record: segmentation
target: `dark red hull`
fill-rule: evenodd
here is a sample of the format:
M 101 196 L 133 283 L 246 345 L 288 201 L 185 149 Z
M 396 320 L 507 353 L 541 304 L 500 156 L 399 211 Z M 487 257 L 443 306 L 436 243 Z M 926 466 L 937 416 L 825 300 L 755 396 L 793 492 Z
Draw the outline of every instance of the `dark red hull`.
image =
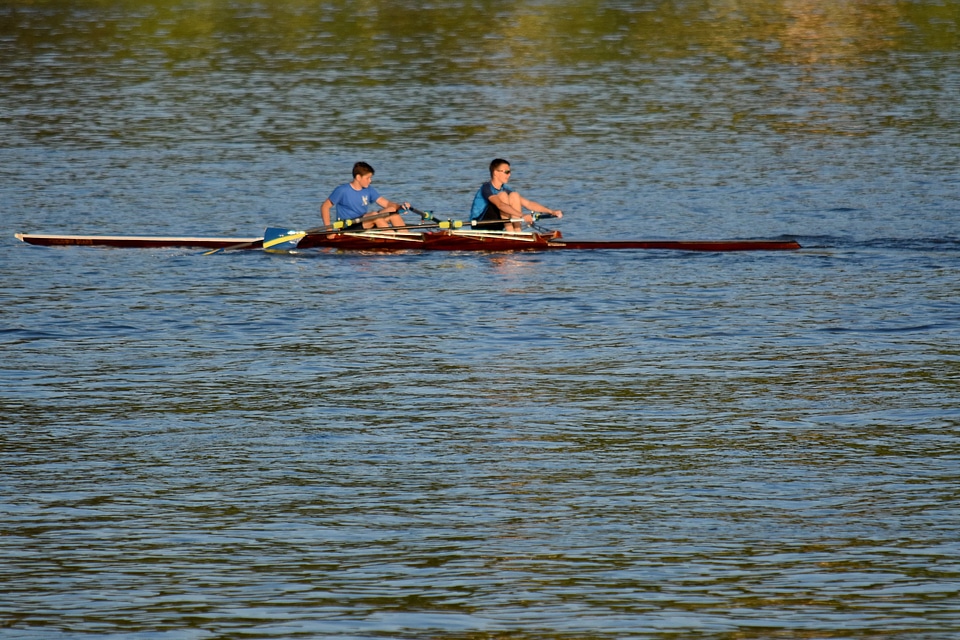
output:
M 327 247 L 346 250 L 391 251 L 417 249 L 437 251 L 481 251 L 492 252 L 515 251 L 576 250 L 633 250 L 650 249 L 712 252 L 793 250 L 800 249 L 800 244 L 794 240 L 706 240 L 702 241 L 682 240 L 579 241 L 566 241 L 559 231 L 543 234 L 497 234 L 465 231 L 438 231 L 422 234 L 419 242 L 381 237 L 371 238 L 362 234 L 335 236 L 329 239 L 326 235 L 316 236 L 306 235 L 298 244 L 298 249 Z
M 392 251 L 413 250 L 502 252 L 507 251 L 583 250 L 633 250 L 650 249 L 713 252 L 795 250 L 802 247 L 794 240 L 709 240 L 701 241 L 679 240 L 565 241 L 558 231 L 546 234 L 495 234 L 464 231 L 438 231 L 421 234 L 399 234 L 395 237 L 382 236 L 378 237 L 362 233 L 337 235 L 329 239 L 326 234 L 304 236 L 298 243 L 297 249 L 328 248 L 352 251 Z M 130 248 L 204 248 L 258 249 L 261 245 L 261 238 L 168 237 L 152 236 L 90 236 L 17 233 L 16 237 L 26 243 L 44 246 L 96 246 Z
M 652 249 L 709 252 L 760 251 L 789 250 L 796 250 L 802 247 L 796 240 L 747 239 L 749 240 L 719 240 L 691 241 L 651 240 L 621 241 L 562 241 L 551 243 L 554 248 L 559 248 L 575 250 L 601 250 Z
M 235 238 L 189 237 L 133 236 L 95 236 L 16 233 L 15 237 L 26 243 L 41 246 L 93 246 L 127 248 L 206 248 L 211 249 L 231 247 L 245 243 L 251 245 L 243 248 L 259 249 L 262 238 Z
M 296 249 L 304 249 L 327 248 L 345 250 L 382 251 L 421 250 L 442 251 L 481 251 L 494 252 L 534 250 L 540 251 L 563 247 L 551 245 L 551 240 L 561 237 L 559 231 L 548 234 L 501 234 L 488 232 L 456 231 L 436 231 L 424 233 L 397 233 L 370 232 L 348 233 L 329 236 L 328 234 L 306 235 L 298 242 Z
M 439 231 L 425 234 L 424 248 L 431 250 L 448 251 L 539 251 L 548 250 L 561 247 L 551 242 L 560 238 L 562 234 L 558 231 L 547 233 L 517 234 L 465 231 Z
M 295 249 L 331 248 L 349 251 L 390 251 L 419 250 L 424 248 L 424 234 L 416 233 L 403 233 L 392 236 L 388 234 L 360 233 L 348 233 L 329 236 L 325 234 L 309 234 L 300 239 Z

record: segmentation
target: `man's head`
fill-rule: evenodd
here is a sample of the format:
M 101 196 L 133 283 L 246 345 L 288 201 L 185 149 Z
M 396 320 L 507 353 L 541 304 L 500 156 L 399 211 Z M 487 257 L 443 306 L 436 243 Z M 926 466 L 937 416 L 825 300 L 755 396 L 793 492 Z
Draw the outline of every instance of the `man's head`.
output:
M 374 174 L 374 170 L 372 166 L 365 162 L 360 161 L 355 163 L 353 167 L 353 177 L 355 178 Z
M 508 161 L 501 158 L 497 158 L 492 161 L 490 165 L 490 174 L 493 179 L 495 172 L 502 172 L 504 178 L 510 175 L 510 164 Z

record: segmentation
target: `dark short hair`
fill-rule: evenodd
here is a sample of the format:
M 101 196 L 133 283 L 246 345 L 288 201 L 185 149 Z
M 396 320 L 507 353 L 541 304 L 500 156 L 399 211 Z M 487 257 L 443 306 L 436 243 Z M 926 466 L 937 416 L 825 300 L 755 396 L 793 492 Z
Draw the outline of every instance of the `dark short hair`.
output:
M 501 158 L 495 158 L 491 163 L 489 168 L 491 177 L 492 177 L 495 170 L 503 164 L 510 165 L 509 161 Z
M 365 162 L 360 161 L 354 164 L 352 174 L 354 177 L 359 176 L 370 174 L 374 174 L 375 172 L 372 166 Z

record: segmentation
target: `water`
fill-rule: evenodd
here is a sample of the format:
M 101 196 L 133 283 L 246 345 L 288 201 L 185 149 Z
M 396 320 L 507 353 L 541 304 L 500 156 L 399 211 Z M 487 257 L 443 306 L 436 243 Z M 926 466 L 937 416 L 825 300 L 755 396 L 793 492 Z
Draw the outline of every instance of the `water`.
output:
M 5 249 L 0 256 L 0 535 L 0 637 L 675 638 L 946 637 L 960 632 L 957 489 L 960 472 L 960 207 L 958 203 L 958 3 L 574 2 L 432 3 L 16 2 L 0 7 L 0 207 Z M 360 158 L 373 163 L 382 193 L 439 212 L 462 214 L 495 155 L 511 159 L 516 189 L 567 214 L 559 226 L 568 238 L 797 237 L 799 252 L 703 254 L 649 251 L 530 254 L 316 254 L 288 257 L 249 252 L 205 257 L 195 250 L 49 249 L 19 244 L 13 232 L 256 235 L 267 225 L 316 226 L 320 202 Z

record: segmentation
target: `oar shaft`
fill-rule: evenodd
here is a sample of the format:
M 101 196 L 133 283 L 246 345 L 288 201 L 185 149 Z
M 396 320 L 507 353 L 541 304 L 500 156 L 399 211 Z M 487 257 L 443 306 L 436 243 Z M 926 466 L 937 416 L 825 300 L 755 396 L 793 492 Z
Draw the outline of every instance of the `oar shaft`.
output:
M 299 231 L 290 235 L 295 235 L 299 234 L 308 235 L 317 234 L 331 231 L 335 231 L 364 222 L 380 219 L 392 215 L 397 212 L 376 212 L 378 213 L 362 216 L 357 218 L 338 220 L 329 225 L 308 229 L 305 231 Z
M 255 241 L 246 242 L 218 248 L 204 252 L 203 255 L 212 255 L 218 253 L 234 250 L 244 249 L 254 247 L 260 243 L 262 247 L 263 237 Z
M 440 228 L 459 228 L 468 224 L 467 222 L 450 218 L 442 220 L 430 211 L 422 211 L 412 207 L 409 210 L 418 214 L 425 220 L 436 220 L 439 224 Z M 507 223 L 522 223 L 526 220 L 522 218 L 508 218 L 510 219 L 490 220 L 470 220 L 468 225 L 473 227 L 502 224 Z M 533 219 L 537 220 L 551 218 L 555 218 L 555 215 L 547 213 L 537 213 L 531 212 Z
M 352 226 L 398 214 L 400 211 L 383 211 L 363 216 L 357 218 L 340 220 L 331 224 L 302 231 L 294 231 L 272 238 L 263 240 L 263 249 L 268 249 L 281 244 L 296 242 L 308 235 L 318 235 L 326 233 L 342 233 Z M 351 233 L 358 233 L 366 230 L 365 229 L 350 230 Z M 403 227 L 392 227 L 398 229 Z

